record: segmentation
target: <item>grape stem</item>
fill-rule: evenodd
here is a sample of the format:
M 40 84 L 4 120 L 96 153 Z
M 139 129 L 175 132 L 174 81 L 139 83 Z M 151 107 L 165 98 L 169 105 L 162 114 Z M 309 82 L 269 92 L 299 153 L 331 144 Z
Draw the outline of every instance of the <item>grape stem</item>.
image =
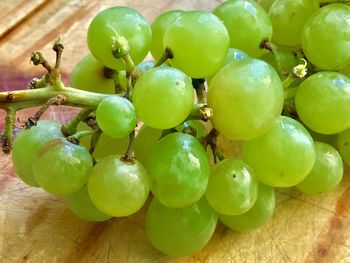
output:
M 169 59 L 171 59 L 175 56 L 174 55 L 171 49 L 172 48 L 167 47 L 166 47 L 161 57 L 156 63 L 154 66 L 154 67 L 158 67 L 160 66 L 164 63 Z
M 82 137 L 89 136 L 93 134 L 93 131 L 89 130 L 82 130 L 84 131 L 80 131 L 70 136 L 69 136 L 66 138 L 67 140 L 68 141 L 75 144 L 79 144 Z
M 205 83 L 206 79 L 192 79 L 192 85 L 196 92 L 197 99 L 198 103 L 206 103 L 207 100 L 206 95 Z
M 64 87 L 59 90 L 51 86 L 49 86 L 44 88 L 28 90 L 20 90 L 4 92 L 0 92 L 0 109 L 7 110 L 10 106 L 16 110 L 32 107 L 39 106 L 43 104 L 48 100 L 59 95 L 60 95 L 66 98 L 65 105 L 79 107 L 83 108 L 96 109 L 101 100 L 102 100 L 108 96 L 107 94 L 102 94 L 85 91 L 72 88 L 68 87 Z
M 60 40 L 60 38 L 59 38 L 54 42 L 53 49 L 54 50 L 56 54 L 55 69 L 57 69 L 58 70 L 60 66 L 61 58 L 63 51 L 64 47 Z
M 75 132 L 76 134 L 77 127 L 80 122 L 84 120 L 89 116 L 92 111 L 91 109 L 82 109 L 79 113 L 66 124 L 64 125 L 62 125 L 61 130 L 64 135 L 69 136 L 74 134 Z
M 57 105 L 57 106 L 65 103 L 66 99 L 67 98 L 61 95 L 54 96 L 56 97 L 51 98 L 45 103 L 43 105 L 33 116 L 29 117 L 27 121 L 25 123 L 25 127 L 28 128 L 32 127 L 37 125 L 37 123 L 41 117 L 45 112 L 51 105 Z
M 215 164 L 219 161 L 221 161 L 225 159 L 224 155 L 221 152 L 217 147 L 217 138 L 219 134 L 219 132 L 215 129 L 213 128 L 209 133 L 207 136 L 201 138 L 201 142 L 206 150 L 209 145 L 211 148 L 211 150 L 214 158 L 214 162 Z
M 121 85 L 119 77 L 119 72 L 116 70 L 111 69 L 107 67 L 105 67 L 104 70 L 104 76 L 109 79 L 112 79 L 114 81 L 114 85 L 115 93 L 118 94 L 122 93 L 124 91 L 124 87 Z
M 133 154 L 133 148 L 135 140 L 135 130 L 134 130 L 130 133 L 129 138 L 129 144 L 126 152 L 123 158 L 123 162 L 124 161 L 128 163 L 133 164 L 134 162 L 132 154 Z
M 207 105 L 202 103 L 198 103 L 193 105 L 190 115 L 188 116 L 186 120 L 201 120 L 206 122 L 207 121 L 213 116 L 213 110 Z
M 5 121 L 5 130 L 2 136 L 3 145 L 2 143 L 2 149 L 5 154 L 9 154 L 10 153 L 12 149 L 13 134 L 14 124 L 15 126 L 16 110 L 12 107 L 8 107 L 7 109 L 7 113 Z

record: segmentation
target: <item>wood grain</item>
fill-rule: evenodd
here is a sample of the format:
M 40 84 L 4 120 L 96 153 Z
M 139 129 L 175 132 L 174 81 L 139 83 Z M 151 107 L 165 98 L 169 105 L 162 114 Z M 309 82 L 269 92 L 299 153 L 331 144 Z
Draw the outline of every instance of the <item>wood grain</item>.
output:
M 278 203 L 274 216 L 263 228 L 246 233 L 232 232 L 220 224 L 213 238 L 204 249 L 190 257 L 174 258 L 165 256 L 154 249 L 146 238 L 144 224 L 146 208 L 131 217 L 113 219 L 104 223 L 86 223 L 76 218 L 67 208 L 62 198 L 50 195 L 39 189 L 26 186 L 16 178 L 9 156 L 0 155 L 0 262 L 141 262 L 209 262 L 318 262 L 350 262 L 350 181 L 348 168 L 340 186 L 332 193 L 316 197 L 308 197 L 293 189 L 277 190 Z M 86 30 L 94 14 L 106 7 L 114 5 L 128 5 L 140 11 L 150 23 L 161 12 L 168 9 L 196 9 L 211 10 L 222 1 L 168 0 L 150 0 L 146 1 L 116 0 L 91 1 L 85 0 L 32 0 L 28 1 L 12 0 L 2 0 L 0 4 L 1 9 L 0 20 L 0 91 L 26 87 L 30 79 L 43 73 L 42 69 L 28 64 L 31 51 L 40 49 L 48 59 L 53 60 L 54 56 L 51 50 L 52 43 L 59 35 L 65 44 L 64 59 L 62 63 L 64 81 L 69 85 L 69 73 L 77 62 L 88 52 L 86 41 Z M 224 152 L 229 156 L 240 154 L 241 145 L 220 137 L 219 142 Z M 45 118 L 65 120 L 75 112 L 73 108 L 65 109 L 61 108 L 46 112 Z M 18 118 L 23 120 L 35 110 L 19 112 Z M 0 127 L 3 127 L 4 112 L 0 112 Z

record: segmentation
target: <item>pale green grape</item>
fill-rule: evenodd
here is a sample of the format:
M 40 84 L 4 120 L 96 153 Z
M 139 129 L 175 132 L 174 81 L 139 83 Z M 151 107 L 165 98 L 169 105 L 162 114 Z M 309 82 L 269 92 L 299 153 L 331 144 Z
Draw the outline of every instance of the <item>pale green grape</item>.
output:
M 155 61 L 145 61 L 141 62 L 138 66 L 137 64 L 137 68 L 141 74 L 142 74 L 147 71 L 153 68 L 154 68 L 155 64 L 156 64 Z
M 343 176 L 343 165 L 341 157 L 335 148 L 327 144 L 320 142 L 315 142 L 315 149 L 316 157 L 314 165 L 312 169 L 304 180 L 295 186 L 299 189 L 299 190 L 307 194 L 311 195 L 324 193 L 332 191 L 340 182 Z
M 182 123 L 187 117 L 191 111 L 194 98 L 194 93 L 190 78 L 180 71 L 174 68 L 166 67 L 160 67 L 145 72 L 136 83 L 132 96 L 132 100 L 136 110 L 137 116 L 148 126 L 158 129 L 166 129 L 174 127 Z
M 269 64 L 274 67 L 274 69 L 278 72 L 281 79 L 285 79 L 288 75 L 288 74 L 293 72 L 293 68 L 299 64 L 297 59 L 293 53 L 289 51 L 285 51 L 278 49 L 279 50 L 274 50 L 274 54 L 270 53 L 272 52 L 267 53 L 260 58 Z
M 204 198 L 197 202 L 188 206 L 182 208 L 174 209 L 169 208 L 161 204 L 155 197 L 148 208 L 146 220 L 146 229 L 148 237 L 155 248 L 168 255 L 175 256 L 182 256 L 189 255 L 203 248 L 208 242 L 212 236 L 215 230 L 217 222 L 217 215 Z
M 249 166 L 254 170 L 258 178 L 263 183 L 275 187 L 289 187 L 297 184 L 303 180 L 312 169 L 315 159 L 315 154 L 314 143 L 311 137 L 305 128 L 297 121 L 288 117 L 281 116 L 274 124 L 269 131 L 262 136 L 250 141 L 246 142 L 244 146 L 244 159 Z
M 298 48 L 301 44 L 301 40 L 302 32 L 304 26 L 308 20 L 319 8 L 319 4 L 318 0 L 277 0 L 272 6 L 269 11 L 269 16 L 271 20 L 273 28 L 273 34 L 272 38 L 273 42 L 279 45 L 290 47 Z
M 281 81 L 275 70 L 269 65 L 263 61 L 252 59 L 245 59 L 228 65 L 221 69 L 213 78 L 208 89 L 208 104 L 213 110 L 213 114 L 212 121 L 215 128 L 228 137 L 234 140 L 250 140 L 263 134 L 271 127 L 282 111 L 283 101 L 283 91 Z
M 147 163 L 151 153 L 160 140 L 162 133 L 163 130 L 159 129 L 155 129 L 148 126 L 144 124 L 139 131 L 135 139 L 134 148 L 135 158 L 140 162 L 146 167 L 147 167 Z
M 253 170 L 241 160 L 227 159 L 216 164 L 212 167 L 206 192 L 206 196 L 209 203 L 217 212 L 228 215 L 237 215 L 247 212 L 254 204 L 258 194 L 258 182 Z
M 350 77 L 350 65 L 349 65 L 345 67 L 339 71 L 341 73 L 349 77 Z
M 350 78 L 340 73 L 323 71 L 312 75 L 300 84 L 296 92 L 295 103 L 297 112 L 302 122 L 314 131 L 324 134 L 334 134 L 342 132 L 350 127 Z
M 149 192 L 149 180 L 147 172 L 143 166 L 137 160 L 127 161 L 123 160 L 124 156 L 120 155 L 116 155 L 114 156 L 109 156 L 99 161 L 89 173 L 88 186 L 89 195 L 92 201 L 99 210 L 111 216 L 119 217 L 131 215 L 139 210 L 144 204 L 147 199 Z
M 41 120 L 34 126 L 29 129 L 21 130 L 15 139 L 13 143 L 12 160 L 16 173 L 22 181 L 31 186 L 39 186 L 35 179 L 33 175 L 32 166 L 33 158 L 40 146 L 47 142 L 51 140 L 59 137 L 63 137 L 61 130 L 61 125 L 59 122 L 48 120 Z
M 346 164 L 350 166 L 350 129 L 338 134 L 337 137 L 337 148 L 343 160 Z
M 183 12 L 184 11 L 178 10 L 170 10 L 168 11 L 163 13 L 158 16 L 154 21 L 151 26 L 152 32 L 151 53 L 154 59 L 156 60 L 160 59 L 164 51 L 163 42 L 164 34 L 166 30 Z
M 199 139 L 209 134 L 208 130 L 205 127 L 200 121 L 193 120 L 189 120 L 187 121 L 186 121 L 182 124 L 177 127 L 176 128 L 177 131 L 182 132 L 184 128 L 188 128 L 189 127 L 193 128 L 196 132 L 196 133 L 195 137 Z
M 65 199 L 70 209 L 75 215 L 81 219 L 88 221 L 94 221 L 96 222 L 105 221 L 111 218 L 111 216 L 105 214 L 98 210 L 91 200 L 88 193 L 87 187 L 85 184 L 81 189 L 74 193 L 65 197 Z
M 264 10 L 268 13 L 271 7 L 276 1 L 277 0 L 255 0 L 260 6 L 264 8 Z
M 309 133 L 312 137 L 314 141 L 319 141 L 334 146 L 336 145 L 337 135 L 328 135 L 317 133 L 313 131 L 307 127 L 305 125 L 305 127 Z
M 302 39 L 302 48 L 307 58 L 311 63 L 320 68 L 326 70 L 336 70 L 350 64 L 350 51 L 349 53 L 350 45 L 350 6 L 343 4 L 331 4 L 322 8 L 311 17 L 303 28 Z
M 213 14 L 202 11 L 191 11 L 182 13 L 171 25 L 169 25 L 164 35 L 163 47 L 169 47 L 173 52 L 174 58 L 170 60 L 171 65 L 179 69 L 192 78 L 204 78 L 212 75 L 220 69 L 225 59 L 229 46 L 229 36 L 227 30 L 221 20 Z
M 146 56 L 149 50 L 152 36 L 152 33 L 150 28 L 143 16 L 136 11 L 127 7 L 118 6 L 105 9 L 96 15 L 89 26 L 88 31 L 88 38 L 87 40 L 90 51 L 95 57 L 99 61 L 106 66 L 113 69 L 121 70 L 125 69 L 125 65 L 121 60 L 114 57 L 112 51 L 116 34 L 123 37 L 127 40 L 130 47 L 130 55 L 135 64 L 140 63 Z
M 93 153 L 93 156 L 97 161 L 104 157 L 111 155 L 124 154 L 127 150 L 129 142 L 129 136 L 126 136 L 118 139 L 109 137 L 109 136 L 104 133 L 102 133 L 98 141 L 98 143 Z M 90 144 L 91 136 L 84 136 L 84 137 L 80 139 L 80 143 L 88 149 L 90 149 Z M 87 130 L 91 130 L 91 128 L 83 122 L 82 122 L 78 125 L 77 129 L 78 131 Z
M 147 169 L 151 178 L 151 190 L 155 197 L 164 205 L 173 208 L 178 208 L 183 207 L 199 200 L 204 194 L 208 183 L 209 171 L 209 166 L 207 154 L 203 147 L 195 137 L 183 133 L 175 132 L 163 137 L 152 152 L 149 158 Z
M 238 49 L 233 48 L 229 48 L 227 55 L 224 62 L 223 66 L 227 65 L 236 61 L 243 60 L 249 58 L 249 56 L 244 52 Z M 208 85 L 210 85 L 210 83 L 214 75 L 209 77 L 208 76 L 207 81 Z
M 262 49 L 260 47 L 261 42 L 265 39 L 271 39 L 272 35 L 272 27 L 271 22 L 265 10 L 254 1 L 240 0 L 229 0 L 219 5 L 213 12 L 217 16 L 222 19 L 229 33 L 230 39 L 230 47 L 237 48 L 245 52 L 250 56 L 255 57 L 259 57 L 267 51 Z
M 252 208 L 251 208 L 246 212 L 240 215 L 232 216 L 227 215 L 219 214 L 219 220 L 224 224 L 230 228 L 237 231 L 247 231 L 259 228 L 261 226 L 267 222 L 272 216 L 274 211 L 275 205 L 275 196 L 274 189 L 271 187 L 263 184 L 259 184 L 258 197 Z
M 104 73 L 105 67 L 90 54 L 89 54 L 79 61 L 79 62 L 74 68 L 71 75 L 71 85 L 73 88 L 95 92 L 103 93 L 107 94 L 111 94 L 115 93 L 114 85 L 114 81 L 105 77 Z
M 110 96 L 102 100 L 99 104 L 96 111 L 96 120 L 98 125 L 105 134 L 113 138 L 121 138 L 127 136 L 135 128 L 137 123 L 137 119 L 134 106 L 130 101 L 125 98 L 115 95 L 113 96 Z
M 33 162 L 32 167 L 34 177 L 40 186 L 50 193 L 60 195 L 69 195 L 79 190 L 87 181 L 87 174 L 93 165 L 91 156 L 85 147 L 71 143 L 64 138 L 60 138 L 49 141 L 41 146 L 38 150 Z

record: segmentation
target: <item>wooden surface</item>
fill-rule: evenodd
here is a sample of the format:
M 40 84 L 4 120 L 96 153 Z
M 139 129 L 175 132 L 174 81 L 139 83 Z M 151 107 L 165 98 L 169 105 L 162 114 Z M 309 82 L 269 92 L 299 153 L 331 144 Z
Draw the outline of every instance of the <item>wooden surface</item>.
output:
M 144 227 L 144 209 L 131 217 L 114 219 L 104 223 L 86 223 L 76 218 L 67 208 L 60 197 L 51 196 L 39 189 L 30 188 L 19 181 L 15 176 L 9 157 L 0 155 L 0 262 L 150 262 L 313 262 L 350 262 L 350 186 L 349 171 L 347 171 L 342 183 L 333 193 L 317 197 L 307 197 L 292 189 L 278 190 L 277 194 L 278 202 L 274 216 L 270 222 L 258 230 L 246 233 L 234 233 L 220 224 L 212 240 L 203 250 L 190 257 L 178 258 L 168 257 L 153 249 L 146 237 Z M 140 11 L 150 23 L 162 11 L 170 8 L 211 10 L 222 1 L 168 0 L 147 0 L 142 1 L 116 0 L 111 1 L 65 0 L 0 0 L 0 91 L 25 87 L 31 78 L 42 74 L 42 70 L 29 64 L 30 51 L 41 50 L 47 58 L 54 59 L 50 48 L 53 42 L 59 35 L 65 45 L 62 65 L 64 81 L 69 85 L 69 74 L 75 63 L 87 53 L 86 32 L 89 22 L 96 13 L 103 8 L 113 5 L 128 5 Z M 61 106 L 59 110 L 47 112 L 46 117 L 64 119 L 73 112 L 71 109 L 61 112 Z M 221 143 L 226 153 L 237 153 L 238 149 L 226 141 Z M 19 118 L 23 120 L 30 113 L 26 111 L 19 114 Z M 4 113 L 0 112 L 0 126 L 3 126 Z

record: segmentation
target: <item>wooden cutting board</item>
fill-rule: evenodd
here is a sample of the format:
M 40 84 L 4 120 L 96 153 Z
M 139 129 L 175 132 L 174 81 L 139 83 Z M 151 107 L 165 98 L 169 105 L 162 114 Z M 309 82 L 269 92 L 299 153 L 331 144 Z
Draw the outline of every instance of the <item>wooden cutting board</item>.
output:
M 348 169 L 341 184 L 333 193 L 315 197 L 308 197 L 292 189 L 277 190 L 278 204 L 273 218 L 263 228 L 247 233 L 236 233 L 219 224 L 215 235 L 207 246 L 199 252 L 190 257 L 176 258 L 168 257 L 155 250 L 146 238 L 144 226 L 145 209 L 130 217 L 114 219 L 104 223 L 87 223 L 78 219 L 69 211 L 61 198 L 47 194 L 41 190 L 29 187 L 20 182 L 16 177 L 9 156 L 0 155 L 0 262 L 148 262 L 290 262 L 350 262 L 350 185 Z M 109 1 L 67 0 L 0 0 L 0 91 L 24 88 L 32 77 L 43 74 L 43 70 L 28 63 L 31 51 L 41 50 L 48 59 L 54 60 L 54 54 L 50 51 L 53 42 L 59 35 L 65 45 L 62 65 L 64 82 L 69 86 L 69 73 L 77 62 L 87 53 L 86 32 L 89 22 L 97 12 L 108 6 L 117 5 L 127 5 L 140 11 L 150 23 L 161 12 L 168 9 L 196 9 L 211 10 L 223 0 L 196 1 L 192 0 L 156 0 L 140 1 L 118 0 Z M 75 109 L 60 107 L 47 113 L 46 118 L 66 119 L 74 113 Z M 222 147 L 227 156 L 238 154 L 239 146 L 220 137 Z M 33 111 L 23 111 L 18 116 L 22 120 Z M 3 127 L 4 112 L 0 112 L 0 127 Z

